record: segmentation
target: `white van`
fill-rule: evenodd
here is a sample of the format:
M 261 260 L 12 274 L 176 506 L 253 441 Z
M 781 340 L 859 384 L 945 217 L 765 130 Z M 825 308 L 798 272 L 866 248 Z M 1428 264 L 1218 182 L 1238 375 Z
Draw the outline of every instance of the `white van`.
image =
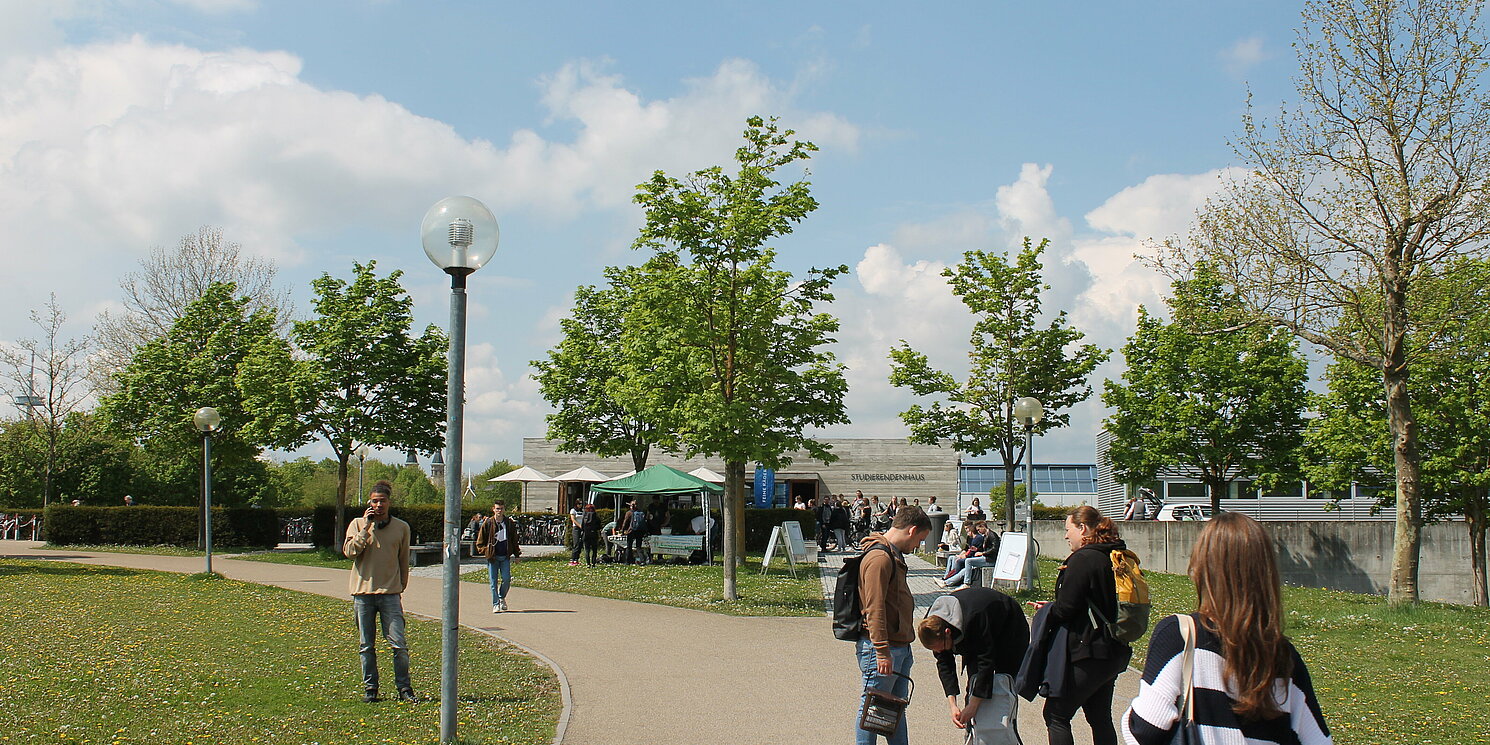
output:
M 1169 504 L 1161 508 L 1156 519 L 1160 521 L 1209 521 L 1212 517 L 1210 505 L 1197 504 Z

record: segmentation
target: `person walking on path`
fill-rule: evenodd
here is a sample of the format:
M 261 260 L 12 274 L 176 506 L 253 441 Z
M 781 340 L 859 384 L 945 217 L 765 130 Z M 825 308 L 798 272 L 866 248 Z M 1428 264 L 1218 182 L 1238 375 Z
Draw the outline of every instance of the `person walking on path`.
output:
M 595 566 L 597 562 L 597 550 L 600 532 L 600 524 L 598 515 L 593 504 L 586 504 L 580 518 L 580 534 L 578 539 L 582 541 L 584 552 L 586 566 Z
M 379 675 L 376 658 L 376 624 L 381 623 L 383 634 L 393 651 L 396 690 L 400 701 L 415 702 L 419 701 L 412 688 L 409 658 L 401 596 L 409 581 L 409 550 L 411 531 L 407 523 L 390 515 L 391 483 L 382 479 L 371 487 L 366 513 L 350 522 L 344 541 L 343 553 L 353 561 L 349 584 L 360 641 L 359 645 L 365 702 L 379 701 Z
M 917 627 L 917 635 L 922 644 L 933 653 L 953 724 L 960 729 L 968 727 L 980 710 L 980 706 L 998 694 L 1007 707 L 996 715 L 1012 718 L 1014 698 L 1012 682 L 1018 671 L 1029 642 L 1029 625 L 1017 601 L 1001 592 L 989 588 L 973 587 L 956 593 L 937 598 Z M 961 656 L 968 678 L 966 702 L 959 702 L 959 688 L 956 663 L 956 656 Z
M 1285 743 L 1328 745 L 1333 742 L 1318 703 L 1307 666 L 1284 633 L 1281 584 L 1273 542 L 1260 524 L 1241 512 L 1222 513 L 1204 526 L 1192 550 L 1188 571 L 1198 595 L 1198 611 L 1192 614 L 1195 649 L 1192 660 L 1193 720 L 1214 742 Z M 1155 625 L 1139 691 L 1122 720 L 1123 737 L 1131 745 L 1162 745 L 1171 742 L 1180 715 L 1175 701 L 1181 693 L 1184 641 L 1179 616 L 1169 616 Z
M 889 530 L 882 534 L 872 534 L 863 540 L 864 555 L 859 566 L 859 593 L 862 611 L 864 634 L 857 640 L 856 651 L 865 689 L 873 688 L 887 690 L 902 698 L 907 697 L 912 656 L 910 644 L 915 639 L 914 616 L 914 599 L 907 582 L 908 571 L 904 555 L 923 542 L 931 529 L 929 518 L 917 507 L 898 510 Z M 894 735 L 888 738 L 889 745 L 908 745 L 908 732 L 906 720 L 903 714 Z M 877 735 L 860 728 L 855 725 L 856 745 L 874 745 Z M 883 550 L 871 550 L 879 545 L 885 546 Z
M 1091 506 L 1083 505 L 1069 511 L 1065 524 L 1065 537 L 1072 552 L 1060 568 L 1048 623 L 1051 628 L 1065 630 L 1067 662 L 1064 683 L 1059 694 L 1047 698 L 1043 713 L 1050 745 L 1073 745 L 1071 723 L 1078 710 L 1082 710 L 1092 729 L 1094 745 L 1117 745 L 1117 735 L 1111 709 L 1116 679 L 1126 667 L 1133 652 L 1128 644 L 1111 636 L 1101 625 L 1093 623 L 1092 608 L 1103 618 L 1118 618 L 1116 583 L 1110 556 L 1111 551 L 1126 548 L 1113 521 Z
M 492 613 L 500 613 L 508 610 L 506 599 L 511 585 L 511 562 L 522 554 L 518 541 L 515 521 L 505 515 L 504 503 L 496 502 L 492 508 L 492 517 L 483 523 L 477 537 L 476 550 L 487 559 L 490 586 L 492 595 Z

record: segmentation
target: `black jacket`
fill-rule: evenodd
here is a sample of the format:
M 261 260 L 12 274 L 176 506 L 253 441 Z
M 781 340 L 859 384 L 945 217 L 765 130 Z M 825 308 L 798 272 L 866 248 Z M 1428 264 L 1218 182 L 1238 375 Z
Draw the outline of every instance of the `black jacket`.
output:
M 1051 611 L 1051 622 L 1068 630 L 1068 648 L 1072 661 L 1093 657 L 1104 659 L 1127 652 L 1127 645 L 1104 634 L 1092 625 L 1089 613 L 1089 604 L 1109 619 L 1116 619 L 1118 610 L 1115 581 L 1110 555 L 1111 550 L 1125 549 L 1124 541 L 1089 544 L 1072 553 L 1066 560 L 1057 579 L 1055 595 Z
M 953 696 L 960 693 L 954 655 L 960 655 L 969 677 L 968 689 L 971 695 L 985 699 L 992 697 L 991 681 L 995 673 L 1017 675 L 1029 641 L 1029 625 L 1017 601 L 998 591 L 981 587 L 970 587 L 949 596 L 960 605 L 962 627 L 954 631 L 952 649 L 934 653 L 939 676 L 945 695 Z

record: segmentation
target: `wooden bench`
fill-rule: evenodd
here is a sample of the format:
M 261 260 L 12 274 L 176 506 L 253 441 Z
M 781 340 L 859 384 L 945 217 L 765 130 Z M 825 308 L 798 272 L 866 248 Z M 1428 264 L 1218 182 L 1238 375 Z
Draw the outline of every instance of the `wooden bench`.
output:
M 443 559 L 443 544 L 421 544 L 410 546 L 410 566 L 415 567 L 426 566 L 441 563 Z

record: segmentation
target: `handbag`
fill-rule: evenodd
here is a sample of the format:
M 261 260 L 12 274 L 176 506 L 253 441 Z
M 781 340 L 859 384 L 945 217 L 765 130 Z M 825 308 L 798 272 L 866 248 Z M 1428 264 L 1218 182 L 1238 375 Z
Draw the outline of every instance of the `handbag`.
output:
M 905 699 L 897 696 L 890 691 L 874 688 L 867 688 L 864 693 L 858 725 L 860 729 L 882 735 L 888 738 L 894 735 L 909 704 L 909 696 L 914 692 L 914 681 L 908 676 L 895 671 L 894 675 L 904 678 L 909 682 L 910 688 Z
M 1187 614 L 1180 614 L 1177 618 L 1185 645 L 1182 660 L 1181 670 L 1182 682 L 1180 696 L 1177 700 L 1178 720 L 1169 745 L 1203 745 L 1199 727 L 1194 720 L 1194 688 L 1193 673 L 1197 634 L 1193 617 Z
M 966 731 L 965 745 L 1023 745 L 1017 730 L 1017 719 L 1018 697 L 1014 694 L 1012 677 L 1004 673 L 995 673 L 991 680 L 991 697 L 981 703 Z

